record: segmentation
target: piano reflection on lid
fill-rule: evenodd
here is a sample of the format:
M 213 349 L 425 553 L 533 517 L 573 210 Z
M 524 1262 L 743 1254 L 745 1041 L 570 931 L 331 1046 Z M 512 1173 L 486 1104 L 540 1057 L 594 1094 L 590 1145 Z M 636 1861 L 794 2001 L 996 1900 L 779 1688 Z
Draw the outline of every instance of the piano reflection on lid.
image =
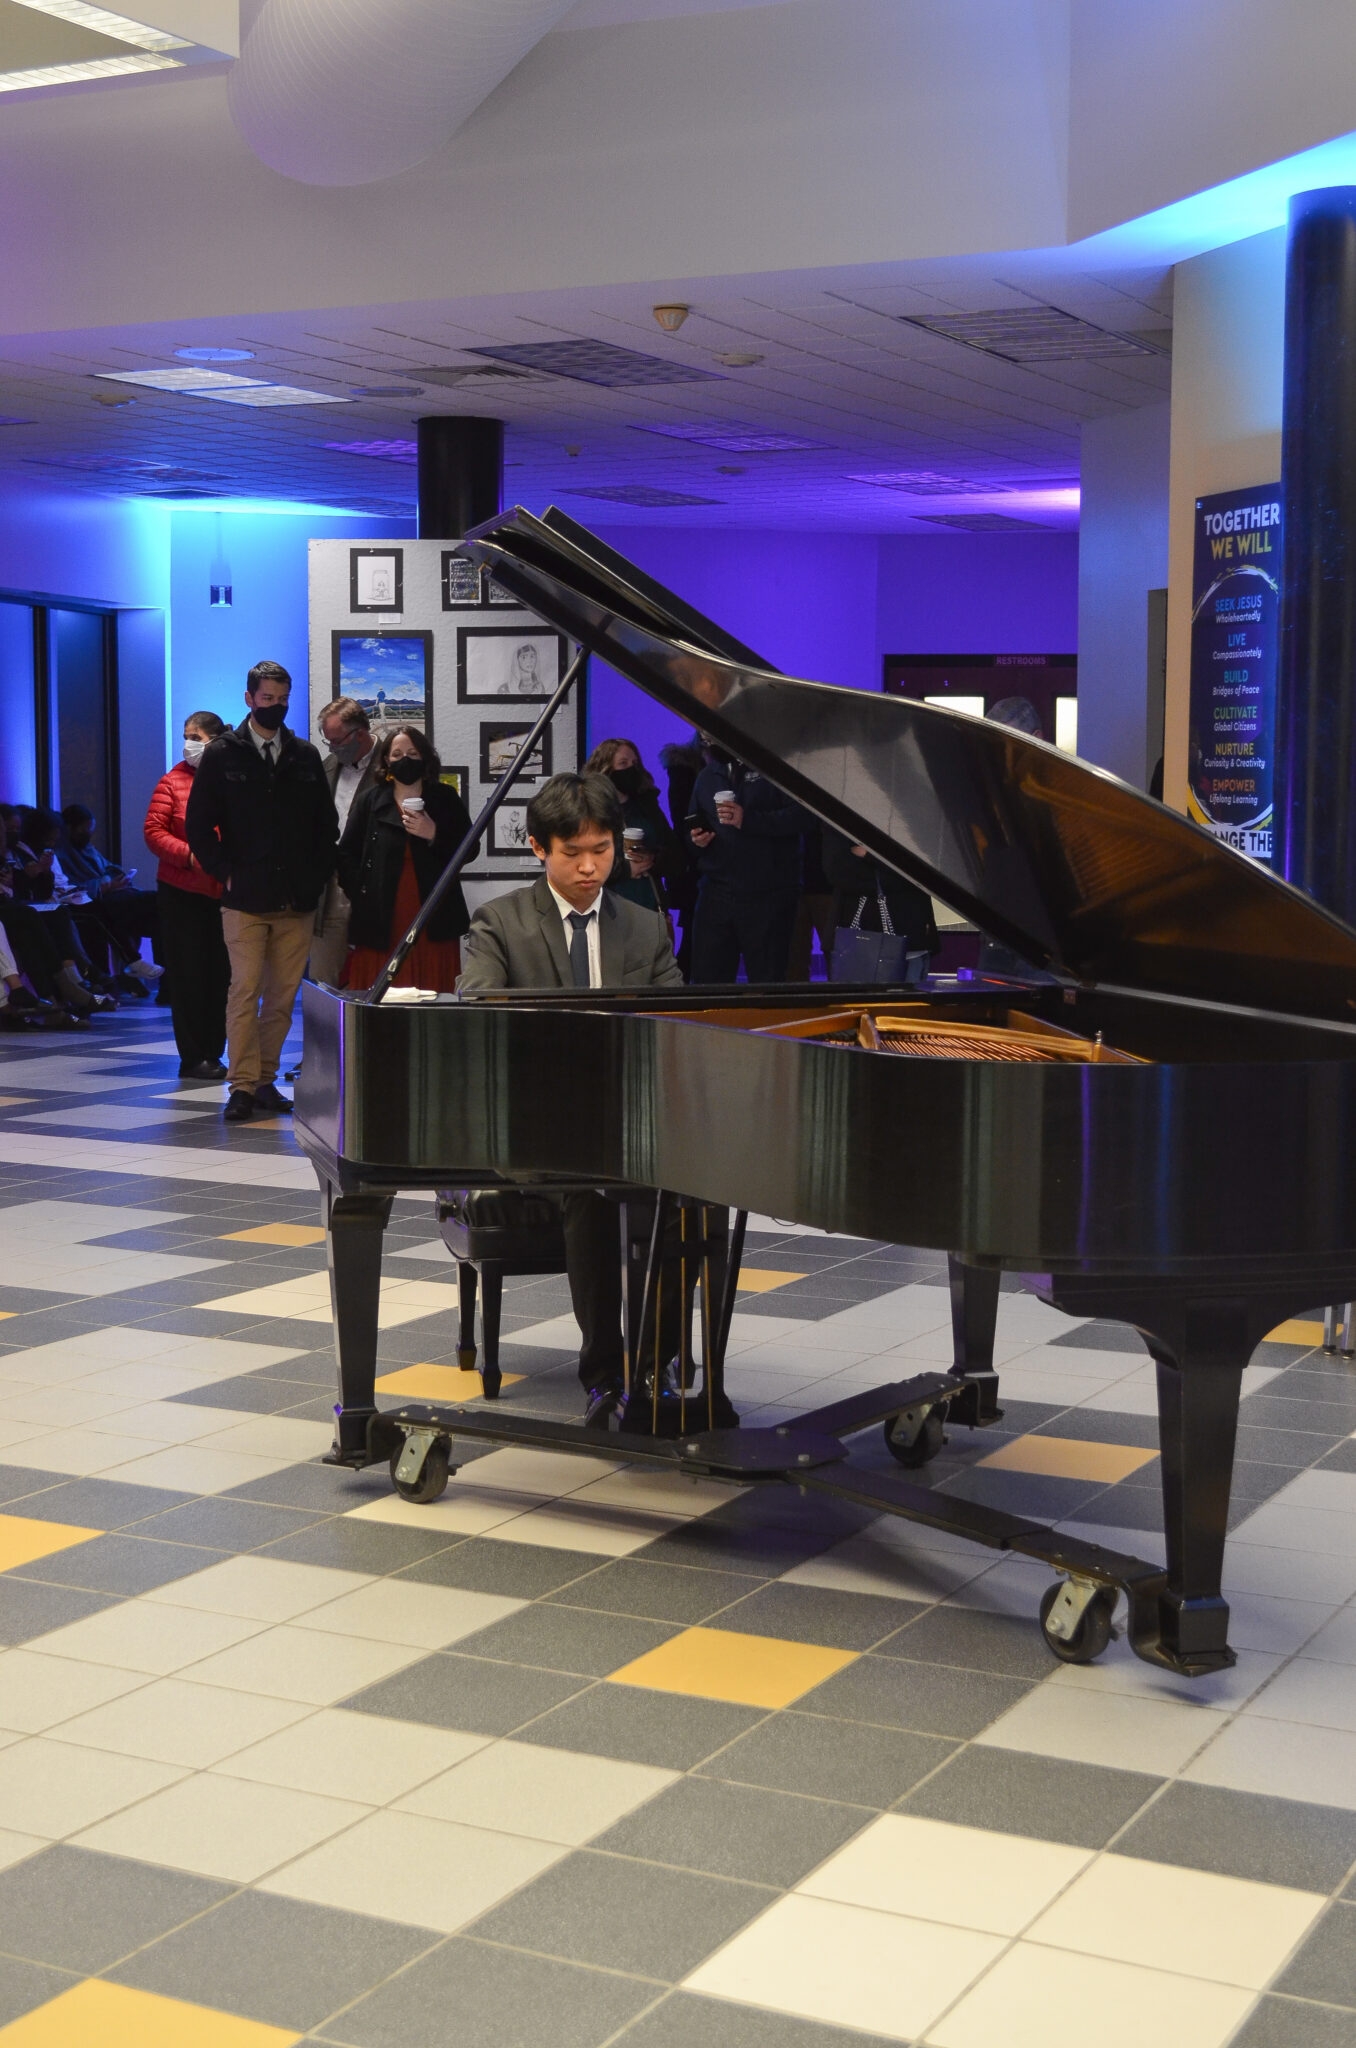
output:
M 1058 1575 L 1041 1604 L 1045 1640 L 1058 1657 L 1085 1662 L 1105 1647 L 1120 1594 L 1137 1654 L 1190 1677 L 1231 1664 L 1221 1575 L 1242 1375 L 1258 1343 L 1285 1318 L 1356 1293 L 1356 931 L 1147 796 L 1027 735 L 905 699 L 799 681 L 779 673 L 562 514 L 512 511 L 467 537 L 463 552 L 526 606 L 722 744 L 880 862 L 941 899 L 1046 976 L 882 989 L 581 990 L 486 994 L 398 1010 L 309 987 L 297 1127 L 326 1191 L 340 1384 L 333 1461 L 357 1466 L 390 1456 L 398 1487 L 443 1483 L 455 1438 L 597 1452 L 596 1433 L 492 1406 L 378 1410 L 374 1390 L 380 1232 L 398 1187 L 657 1188 L 656 1231 L 682 1197 L 702 1283 L 703 1376 L 680 1406 L 677 1436 L 626 1432 L 624 1456 L 643 1465 L 826 1493 L 1048 1563 Z M 992 1338 L 1004 1270 L 1071 1316 L 1122 1321 L 1141 1331 L 1156 1368 L 1166 1563 L 1157 1566 L 849 1459 L 846 1439 L 879 1426 L 898 1465 L 923 1467 L 951 1426 L 998 1419 Z M 746 1212 L 950 1254 L 953 1368 L 872 1389 L 774 1430 L 711 1428 Z M 628 1334 L 628 1376 L 644 1368 L 664 1269 L 653 1256 Z M 558 1082 L 562 1065 L 599 1076 L 584 1117 Z M 736 1212 L 724 1259 L 718 1211 Z

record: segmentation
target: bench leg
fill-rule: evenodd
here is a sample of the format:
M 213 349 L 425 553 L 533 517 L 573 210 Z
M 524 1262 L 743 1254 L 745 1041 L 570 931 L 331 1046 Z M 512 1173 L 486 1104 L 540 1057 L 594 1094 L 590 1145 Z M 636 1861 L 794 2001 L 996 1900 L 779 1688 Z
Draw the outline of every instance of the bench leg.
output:
M 499 1349 L 502 1297 L 503 1268 L 496 1262 L 484 1261 L 481 1270 L 482 1322 L 483 1349 L 481 1373 L 484 1398 L 491 1400 L 498 1398 L 502 1381 L 499 1365 Z
M 474 1370 L 476 1362 L 475 1321 L 478 1276 L 475 1264 L 468 1259 L 458 1261 L 458 1299 L 459 1309 L 458 1364 L 461 1369 L 467 1371 Z

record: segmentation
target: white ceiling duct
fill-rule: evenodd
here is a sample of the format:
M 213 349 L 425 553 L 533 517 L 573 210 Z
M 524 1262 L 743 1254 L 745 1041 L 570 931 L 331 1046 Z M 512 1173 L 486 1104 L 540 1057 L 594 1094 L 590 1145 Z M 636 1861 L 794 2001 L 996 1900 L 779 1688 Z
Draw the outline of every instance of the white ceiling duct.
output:
M 373 183 L 413 167 L 442 146 L 542 37 L 575 6 L 577 0 L 262 0 L 230 78 L 230 107 L 235 126 L 261 160 L 282 174 L 309 185 L 341 186 Z

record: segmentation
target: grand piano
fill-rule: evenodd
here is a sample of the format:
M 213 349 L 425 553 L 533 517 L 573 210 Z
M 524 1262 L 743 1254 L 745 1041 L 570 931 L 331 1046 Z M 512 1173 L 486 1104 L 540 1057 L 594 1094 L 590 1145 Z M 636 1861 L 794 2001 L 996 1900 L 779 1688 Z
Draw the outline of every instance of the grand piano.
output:
M 457 1438 L 597 1454 L 596 1432 L 495 1405 L 378 1407 L 374 1389 L 382 1232 L 397 1190 L 592 1186 L 663 1190 L 654 1229 L 680 1197 L 703 1273 L 706 1399 L 696 1392 L 672 1435 L 638 1429 L 606 1444 L 632 1461 L 740 1482 L 821 1492 L 1047 1562 L 1054 1574 L 1039 1619 L 1055 1655 L 1086 1662 L 1107 1645 L 1120 1595 L 1138 1655 L 1192 1677 L 1232 1663 L 1221 1577 L 1242 1370 L 1268 1330 L 1309 1305 L 1356 1295 L 1356 931 L 1148 796 L 1034 739 L 942 708 L 782 676 L 564 515 L 513 510 L 477 529 L 461 550 L 524 603 L 900 873 L 942 898 L 1038 971 L 1028 985 L 531 992 L 394 1004 L 307 984 L 295 1124 L 322 1184 L 340 1381 L 332 1462 L 356 1467 L 388 1459 L 401 1492 L 428 1499 L 446 1480 Z M 901 1467 L 924 1465 L 948 1420 L 977 1427 L 997 1417 L 991 1331 L 1004 1270 L 1071 1315 L 1117 1320 L 1140 1330 L 1156 1363 L 1166 1552 L 1164 1568 L 932 1490 L 922 1479 L 852 1461 L 850 1438 L 881 1425 Z M 839 1232 L 947 1251 L 958 1349 L 952 1369 L 876 1388 L 777 1429 L 713 1428 L 734 1282 L 717 1223 L 722 1211 L 766 1213 Z M 656 1250 L 637 1317 L 637 1358 L 655 1327 Z

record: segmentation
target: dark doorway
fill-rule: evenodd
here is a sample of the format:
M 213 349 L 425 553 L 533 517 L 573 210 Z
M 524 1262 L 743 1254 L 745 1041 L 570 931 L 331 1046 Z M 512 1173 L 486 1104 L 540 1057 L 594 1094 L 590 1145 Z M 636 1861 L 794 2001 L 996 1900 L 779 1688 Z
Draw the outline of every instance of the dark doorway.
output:
M 52 629 L 52 796 L 59 808 L 75 802 L 86 806 L 97 816 L 96 843 L 114 859 L 120 854 L 121 829 L 119 794 L 116 645 L 112 619 L 108 614 L 53 608 L 50 614 Z

